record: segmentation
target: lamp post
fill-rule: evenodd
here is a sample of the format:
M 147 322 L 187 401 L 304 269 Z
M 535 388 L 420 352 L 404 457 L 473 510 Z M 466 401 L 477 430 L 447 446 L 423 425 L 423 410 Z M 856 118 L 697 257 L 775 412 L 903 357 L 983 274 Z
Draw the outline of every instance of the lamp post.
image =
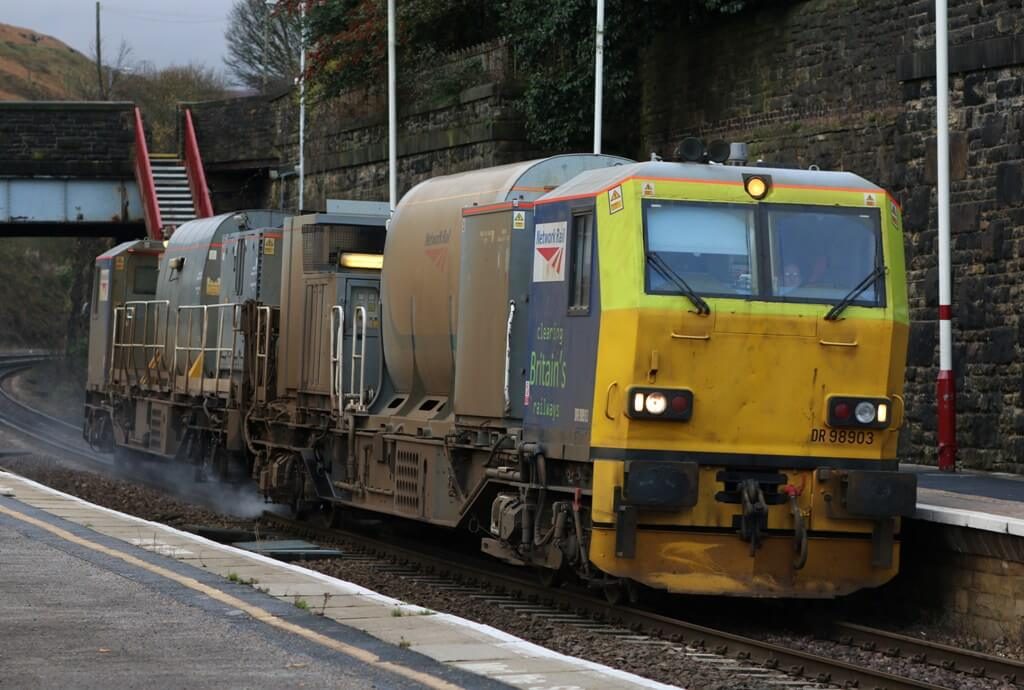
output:
M 605 15 L 605 5 L 604 0 L 597 0 L 597 11 L 595 39 L 595 64 L 594 127 L 594 154 L 601 154 L 602 134 L 603 84 L 603 47 Z
M 395 0 L 388 0 L 387 9 L 387 39 L 388 61 L 388 136 L 389 176 L 389 202 L 390 212 L 393 217 L 397 201 L 397 117 L 396 94 L 395 35 Z
M 304 206 L 304 141 L 305 119 L 305 73 L 306 51 L 306 0 L 301 3 L 300 40 L 300 97 L 299 120 L 299 150 L 298 173 L 298 203 L 297 212 L 302 213 Z

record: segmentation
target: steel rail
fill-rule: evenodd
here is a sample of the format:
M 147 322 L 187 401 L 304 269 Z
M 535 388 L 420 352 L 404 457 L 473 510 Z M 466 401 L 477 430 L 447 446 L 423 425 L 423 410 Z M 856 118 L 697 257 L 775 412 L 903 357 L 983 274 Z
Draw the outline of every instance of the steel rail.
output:
M 67 468 L 98 474 L 149 488 L 213 511 L 223 513 L 225 497 L 252 498 L 256 493 L 247 488 L 215 483 L 187 482 L 183 479 L 193 471 L 191 466 L 157 462 L 119 460 L 113 455 L 92 450 L 81 436 L 81 428 L 42 412 L 14 397 L 3 385 L 6 379 L 46 359 L 38 358 L 32 361 L 13 360 L 0 355 L 0 426 L 35 442 L 31 445 L 41 450 L 61 451 L 57 459 Z
M 50 357 L 0 357 L 0 425 L 52 448 L 72 454 L 93 464 L 107 468 L 113 464 L 111 459 L 71 443 L 70 439 L 62 440 L 51 434 L 42 433 L 43 424 L 51 427 L 56 424 L 80 434 L 80 429 L 64 421 L 40 411 L 18 400 L 5 389 L 2 384 L 6 379 Z
M 833 625 L 832 637 L 835 641 L 870 651 L 875 651 L 892 656 L 905 656 L 914 660 L 940 667 L 946 670 L 955 671 L 979 677 L 985 677 L 1013 684 L 1019 679 L 1024 680 L 1024 662 L 968 650 L 849 622 L 838 622 Z
M 272 513 L 265 513 L 262 520 L 284 530 L 326 540 L 342 540 L 375 554 L 418 564 L 429 572 L 459 577 L 470 582 L 487 582 L 501 592 L 512 592 L 521 598 L 543 601 L 603 620 L 669 640 L 709 650 L 722 656 L 759 664 L 766 668 L 780 671 L 815 682 L 881 690 L 944 690 L 941 686 L 858 666 L 845 662 L 634 608 L 611 605 L 598 598 L 566 589 L 549 588 L 535 582 L 485 568 L 466 564 L 342 529 L 328 529 Z

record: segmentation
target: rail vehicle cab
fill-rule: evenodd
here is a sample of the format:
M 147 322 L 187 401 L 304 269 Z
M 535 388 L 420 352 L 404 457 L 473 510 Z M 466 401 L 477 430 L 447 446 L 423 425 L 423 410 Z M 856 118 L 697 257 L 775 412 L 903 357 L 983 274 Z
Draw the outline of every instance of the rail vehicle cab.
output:
M 536 201 L 533 213 L 534 253 L 523 437 L 563 451 L 566 458 L 587 450 L 594 461 L 590 561 L 607 574 L 675 592 L 791 597 L 830 597 L 886 582 L 897 573 L 899 518 L 915 511 L 916 478 L 897 472 L 897 437 L 904 415 L 902 391 L 908 332 L 908 315 L 900 208 L 883 189 L 851 173 L 683 163 L 647 162 L 585 172 Z
M 293 217 L 286 223 L 284 235 L 284 271 L 277 352 L 279 365 L 276 380 L 268 383 L 268 390 L 256 392 L 265 398 L 295 396 L 300 406 L 314 412 L 342 414 L 345 409 L 364 409 L 380 390 L 382 380 L 380 282 L 387 222 L 389 214 L 388 205 L 375 202 L 339 200 L 330 202 L 330 212 Z
M 90 322 L 86 404 L 84 433 L 86 438 L 104 435 L 103 429 L 97 429 L 95 413 L 100 395 L 109 381 L 114 318 L 127 302 L 149 300 L 155 296 L 159 261 L 164 251 L 163 243 L 152 240 L 138 240 L 120 244 L 96 258 L 91 296 L 89 304 Z

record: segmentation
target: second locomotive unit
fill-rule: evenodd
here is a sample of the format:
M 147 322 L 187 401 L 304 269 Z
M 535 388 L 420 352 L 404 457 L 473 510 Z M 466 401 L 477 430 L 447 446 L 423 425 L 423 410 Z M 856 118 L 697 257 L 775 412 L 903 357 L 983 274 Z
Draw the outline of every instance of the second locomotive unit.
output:
M 160 259 L 156 295 L 102 288 L 111 317 L 94 321 L 86 435 L 99 445 L 127 447 L 224 473 L 233 466 L 253 477 L 266 497 L 332 523 L 350 507 L 482 533 L 482 550 L 507 562 L 536 568 L 550 579 L 571 575 L 617 596 L 636 583 L 672 592 L 782 597 L 831 597 L 887 582 L 898 570 L 900 517 L 914 513 L 915 477 L 896 471 L 908 318 L 900 209 L 885 191 L 851 173 L 663 162 L 635 163 L 611 156 L 569 155 L 430 179 L 406 193 L 385 233 L 382 218 L 317 214 L 286 219 L 280 228 L 250 213 L 245 224 L 257 261 L 222 254 L 218 274 L 188 275 L 189 262 L 212 261 L 217 238 L 172 240 Z M 127 245 L 98 260 L 98 281 L 111 279 L 110 261 L 155 262 L 153 246 Z M 181 285 L 200 295 L 212 278 L 220 282 L 200 315 L 175 292 Z M 281 287 L 273 298 L 244 287 L 270 282 Z

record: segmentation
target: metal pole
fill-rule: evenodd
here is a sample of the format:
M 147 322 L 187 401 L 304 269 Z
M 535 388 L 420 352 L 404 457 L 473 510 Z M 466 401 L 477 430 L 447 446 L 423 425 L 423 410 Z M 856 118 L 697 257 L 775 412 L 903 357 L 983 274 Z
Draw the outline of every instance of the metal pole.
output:
M 300 92 L 299 135 L 298 192 L 298 203 L 297 210 L 300 214 L 304 207 L 304 140 L 305 118 L 305 72 L 306 50 L 306 4 L 303 0 L 301 8 L 301 16 L 300 39 L 301 46 L 300 59 Z
M 95 10 L 96 8 L 96 61 L 98 81 L 99 96 L 99 100 L 106 100 L 106 96 L 105 81 L 103 73 L 101 51 L 101 25 L 100 12 L 101 14 L 100 2 L 97 0 Z
M 264 10 L 263 33 L 263 45 L 262 60 L 263 64 L 262 85 L 262 92 L 266 95 L 268 80 L 268 63 L 269 27 L 272 3 L 264 1 Z
M 936 97 L 938 216 L 939 306 L 940 368 L 937 380 L 938 442 L 938 469 L 945 471 L 955 471 L 956 453 L 955 379 L 952 369 L 952 335 L 950 221 L 949 179 L 948 50 L 948 13 L 946 0 L 936 0 Z
M 389 153 L 389 203 L 392 216 L 397 203 L 397 117 L 396 94 L 395 25 L 395 0 L 388 0 L 387 10 L 388 15 L 388 109 L 389 127 L 388 131 Z
M 596 41 L 594 110 L 594 154 L 601 154 L 602 136 L 603 83 L 603 52 L 605 13 L 605 5 L 604 0 L 597 0 Z

